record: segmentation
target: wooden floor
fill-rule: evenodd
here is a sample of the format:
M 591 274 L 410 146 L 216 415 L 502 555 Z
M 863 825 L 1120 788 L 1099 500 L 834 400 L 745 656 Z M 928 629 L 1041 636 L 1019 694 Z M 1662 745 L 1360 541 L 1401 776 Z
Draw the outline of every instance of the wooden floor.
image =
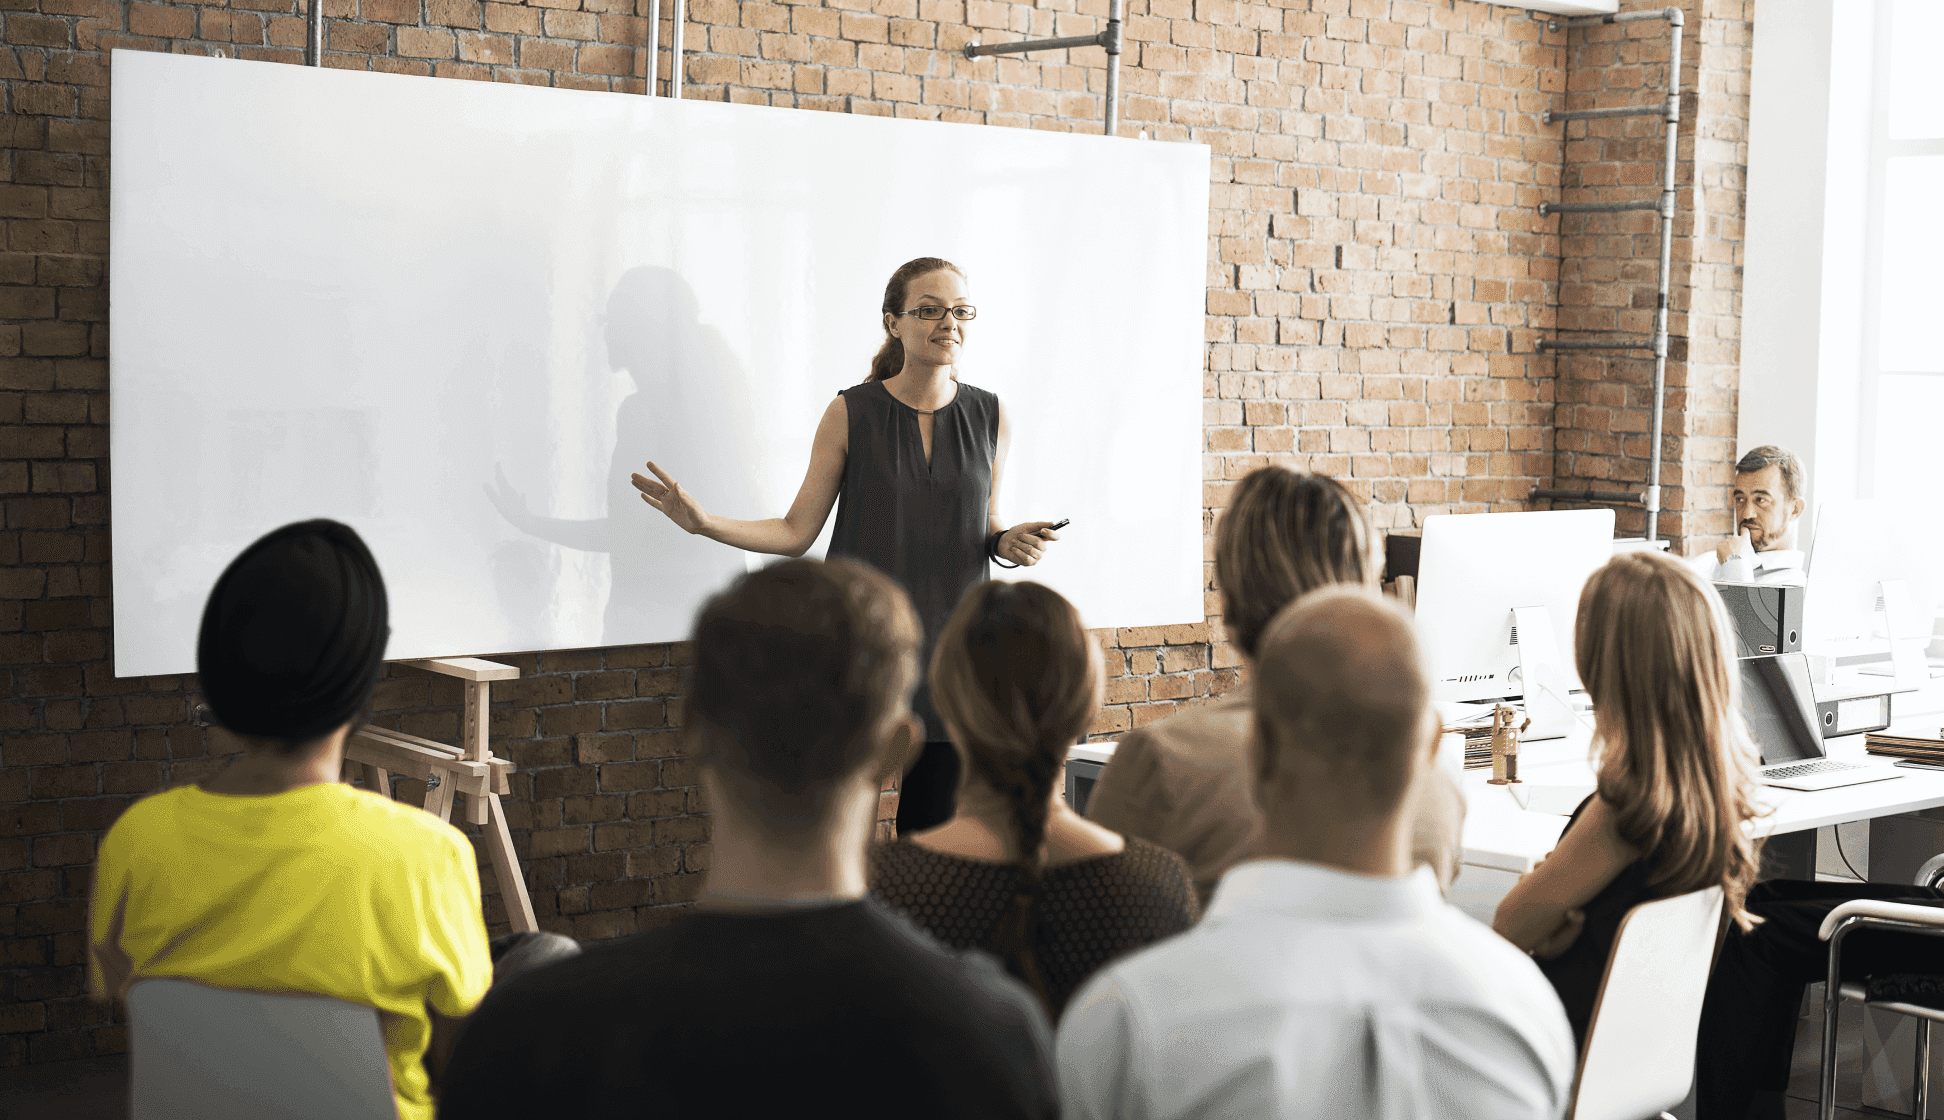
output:
M 0 1070 L 0 1120 L 126 1120 L 128 1060 L 125 1055 Z M 1787 1120 L 1815 1119 L 1821 1027 L 1821 985 L 1811 987 L 1797 1038 Z M 1872 1120 L 1893 1114 L 1874 1110 L 1856 1111 L 1857 1083 L 1861 1059 L 1860 1008 L 1853 1004 L 1845 1006 L 1839 1052 L 1839 1102 L 1853 1107 L 1838 1109 L 1839 1120 Z M 1933 1085 L 1944 1086 L 1944 1074 L 1933 1070 Z M 1693 1116 L 1690 1108 L 1676 1111 L 1685 1120 Z M 1944 1110 L 1933 1107 L 1932 1116 L 1944 1116 Z

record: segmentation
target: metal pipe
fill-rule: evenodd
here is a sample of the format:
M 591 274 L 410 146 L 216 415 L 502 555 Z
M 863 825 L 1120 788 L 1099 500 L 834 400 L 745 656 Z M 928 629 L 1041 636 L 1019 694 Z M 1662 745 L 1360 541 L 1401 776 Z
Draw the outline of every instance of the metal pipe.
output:
M 1539 350 L 1637 350 L 1650 351 L 1655 348 L 1652 341 L 1642 336 L 1630 336 L 1636 341 L 1573 340 L 1541 339 L 1536 345 Z
M 1592 503 L 1641 505 L 1642 499 L 1639 495 L 1591 490 L 1568 490 L 1540 488 L 1535 486 L 1529 490 L 1528 500 L 1552 499 Z
M 1065 49 L 1104 45 L 1105 32 L 1084 36 L 1076 36 L 1039 40 L 1020 41 L 987 45 L 968 43 L 963 49 L 963 55 L 969 59 L 987 55 L 1010 53 L 1022 53 L 1040 50 Z
M 309 6 L 307 14 L 307 55 L 306 64 L 313 67 L 322 67 L 323 31 L 322 0 L 308 0 Z
M 1661 474 L 1669 326 L 1671 266 L 1679 127 L 1679 105 L 1683 19 L 1680 9 L 1669 7 L 1660 12 L 1669 22 L 1670 41 L 1667 80 L 1667 114 L 1663 129 L 1665 138 L 1655 323 L 1653 393 L 1650 458 L 1645 496 L 1646 521 L 1645 540 L 1652 542 L 1658 539 L 1658 517 L 1661 506 Z
M 659 60 L 659 28 L 661 0 L 651 0 L 647 24 L 645 96 L 657 96 L 656 83 L 658 78 Z
M 985 44 L 973 40 L 962 48 L 962 55 L 969 60 L 984 56 L 1061 49 L 1072 49 L 1096 46 L 1104 48 L 1107 54 L 1104 116 L 1104 134 L 1110 136 L 1115 135 L 1118 123 L 1119 72 L 1123 41 L 1123 0 L 1111 0 L 1108 21 L 1103 30 L 1091 35 Z
M 1543 123 L 1571 120 L 1657 115 L 1664 111 L 1659 107 L 1619 107 L 1613 108 L 1571 111 L 1556 111 L 1549 109 L 1542 112 L 1541 119 Z
M 1116 135 L 1119 113 L 1118 105 L 1120 60 L 1123 28 L 1123 0 L 1110 0 L 1108 23 L 1102 37 L 1102 45 L 1107 54 L 1104 115 L 1104 133 L 1107 137 Z
M 669 82 L 669 97 L 679 100 L 682 96 L 682 87 L 684 80 L 683 37 L 683 27 L 685 20 L 685 0 L 673 0 L 673 8 L 670 53 L 671 63 Z
M 1660 113 L 1665 122 L 1662 186 L 1658 200 L 1647 202 L 1597 203 L 1539 203 L 1539 215 L 1570 212 L 1601 213 L 1653 210 L 1659 214 L 1660 250 L 1657 263 L 1657 296 L 1652 344 L 1643 346 L 1637 335 L 1627 342 L 1596 340 L 1541 340 L 1536 347 L 1542 351 L 1575 350 L 1651 350 L 1655 357 L 1648 471 L 1644 496 L 1638 500 L 1646 509 L 1646 541 L 1658 540 L 1658 516 L 1661 506 L 1661 476 L 1670 298 L 1672 237 L 1675 209 L 1683 13 L 1676 7 L 1628 12 L 1548 21 L 1548 28 L 1602 25 L 1658 19 L 1668 22 L 1670 37 L 1666 100 L 1660 108 L 1620 108 L 1544 113 L 1545 122 Z
M 1552 213 L 1575 212 L 1599 212 L 1604 213 L 1643 210 L 1659 210 L 1663 204 L 1659 200 L 1606 203 L 1575 203 L 1541 202 L 1537 208 L 1542 217 Z
M 1544 110 L 1541 115 L 1542 122 L 1547 123 L 1558 121 L 1656 115 L 1678 117 L 1678 103 L 1670 107 L 1666 105 L 1658 106 L 1623 107 L 1570 111 Z
M 1645 10 L 1570 18 L 1566 22 L 1567 26 L 1582 26 L 1633 22 L 1654 19 L 1666 19 L 1676 26 L 1680 26 L 1682 22 L 1682 14 L 1679 8 L 1670 7 L 1656 10 Z

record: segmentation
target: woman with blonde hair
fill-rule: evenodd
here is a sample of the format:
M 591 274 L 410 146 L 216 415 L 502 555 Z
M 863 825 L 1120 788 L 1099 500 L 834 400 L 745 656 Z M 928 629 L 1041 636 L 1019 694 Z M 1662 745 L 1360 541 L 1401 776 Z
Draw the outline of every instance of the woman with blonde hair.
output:
M 1678 561 L 1654 551 L 1617 555 L 1589 579 L 1581 594 L 1575 634 L 1576 667 L 1594 707 L 1597 791 L 1578 806 L 1553 853 L 1517 883 L 1495 912 L 1493 928 L 1535 957 L 1555 987 L 1582 1048 L 1600 982 L 1621 918 L 1636 904 L 1716 886 L 1724 889 L 1725 911 L 1742 930 L 1754 924 L 1745 900 L 1759 868 L 1758 852 L 1744 825 L 1754 814 L 1756 753 L 1741 714 L 1731 623 L 1715 590 Z
M 1089 822 L 1066 806 L 1059 787 L 1067 750 L 1086 734 L 1103 699 L 1104 675 L 1100 651 L 1072 604 L 1042 584 L 989 581 L 972 589 L 939 634 L 930 676 L 936 707 L 965 764 L 955 817 L 936 828 L 873 847 L 870 874 L 873 892 L 950 947 L 988 950 L 1037 995 L 1055 1021 L 1071 996 L 1092 973 L 1119 955 L 1190 927 L 1199 913 L 1187 865 L 1174 853 Z

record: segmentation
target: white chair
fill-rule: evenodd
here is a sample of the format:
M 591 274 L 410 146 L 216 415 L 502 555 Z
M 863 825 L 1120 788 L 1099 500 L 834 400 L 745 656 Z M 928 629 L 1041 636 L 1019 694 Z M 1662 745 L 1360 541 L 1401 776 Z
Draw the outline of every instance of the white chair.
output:
M 1841 945 L 1849 933 L 1862 929 L 1890 930 L 1944 938 L 1944 908 L 1886 901 L 1858 899 L 1841 904 L 1826 916 L 1818 935 L 1830 944 L 1822 1049 L 1819 1116 L 1824 1120 L 1834 1120 L 1838 1013 L 1843 999 L 1861 1002 L 1871 1008 L 1905 1015 L 1916 1019 L 1916 1043 L 1912 1086 L 1913 1116 L 1921 1120 L 1926 1114 L 1931 1046 L 1931 1023 L 1944 1021 L 1944 1010 L 1924 1005 L 1888 1000 L 1870 1000 L 1864 983 L 1841 983 Z M 1944 880 L 1944 854 L 1927 861 L 1915 877 L 1916 885 L 1934 887 Z
M 217 989 L 182 979 L 149 979 L 134 984 L 128 998 L 131 1033 L 131 1119 L 142 1120 L 398 1120 L 387 1057 L 375 1009 L 321 996 L 270 994 Z
M 1569 1110 L 1570 1120 L 1647 1120 L 1684 1101 L 1692 1085 L 1701 1009 L 1721 930 L 1722 890 L 1716 887 L 1634 906 L 1622 919 L 1595 1004 Z

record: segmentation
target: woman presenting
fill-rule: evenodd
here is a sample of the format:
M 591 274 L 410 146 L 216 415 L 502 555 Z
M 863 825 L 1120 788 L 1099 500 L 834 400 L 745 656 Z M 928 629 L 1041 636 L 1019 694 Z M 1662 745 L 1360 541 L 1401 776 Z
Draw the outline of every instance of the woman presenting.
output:
M 995 503 L 1009 440 L 1006 418 L 996 394 L 957 381 L 955 367 L 976 310 L 968 299 L 964 274 L 949 261 L 927 257 L 907 262 L 895 271 L 885 289 L 882 320 L 887 336 L 864 383 L 842 391 L 821 416 L 803 485 L 785 517 L 742 521 L 705 512 L 657 463 L 646 464 L 653 477 L 631 477 L 643 498 L 684 530 L 751 552 L 799 557 L 816 541 L 834 504 L 838 513 L 827 555 L 860 559 L 891 575 L 907 589 L 926 631 L 915 709 L 927 725 L 924 751 L 903 782 L 896 822 L 903 836 L 946 822 L 953 814 L 960 765 L 924 683 L 932 643 L 968 588 L 986 580 L 990 558 L 1015 566 L 1033 566 L 1056 536 L 1049 521 L 1003 526 Z

